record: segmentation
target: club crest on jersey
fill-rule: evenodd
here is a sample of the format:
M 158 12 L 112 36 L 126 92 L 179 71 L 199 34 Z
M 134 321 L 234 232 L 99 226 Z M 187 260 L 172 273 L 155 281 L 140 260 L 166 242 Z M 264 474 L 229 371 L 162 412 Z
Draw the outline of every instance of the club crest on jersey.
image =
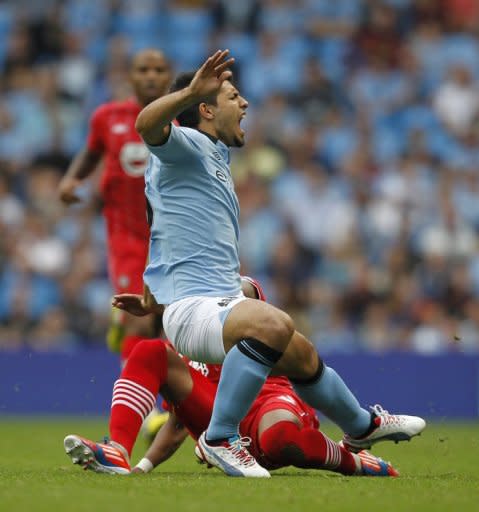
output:
M 128 275 L 123 274 L 121 275 L 120 275 L 118 279 L 118 283 L 119 287 L 124 288 L 128 287 L 130 283 L 130 279 Z
M 128 125 L 124 123 L 115 123 L 111 128 L 111 132 L 115 134 L 120 134 L 127 133 L 129 129 Z
M 119 157 L 122 168 L 127 175 L 134 177 L 139 177 L 144 175 L 149 159 L 149 152 L 146 146 L 139 142 L 127 142 L 121 149 Z

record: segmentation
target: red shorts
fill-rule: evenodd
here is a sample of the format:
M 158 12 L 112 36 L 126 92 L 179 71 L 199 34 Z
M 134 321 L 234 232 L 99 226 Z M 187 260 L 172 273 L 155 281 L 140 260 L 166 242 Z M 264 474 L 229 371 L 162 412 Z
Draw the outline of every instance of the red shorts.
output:
M 148 250 L 148 241 L 132 237 L 127 237 L 116 235 L 108 238 L 108 266 L 111 283 L 115 293 L 128 293 L 143 294 L 143 274 L 147 260 Z
M 302 428 L 307 428 L 319 429 L 319 421 L 313 409 L 303 402 L 299 400 L 295 394 L 286 389 L 284 392 L 272 391 L 261 392 L 253 404 L 248 414 L 241 423 L 240 427 L 241 435 L 246 436 L 251 438 L 251 444 L 249 450 L 259 463 L 268 469 L 274 469 L 276 466 L 271 465 L 264 457 L 260 449 L 258 431 L 261 420 L 266 413 L 276 410 L 286 410 L 291 412 L 300 420 Z

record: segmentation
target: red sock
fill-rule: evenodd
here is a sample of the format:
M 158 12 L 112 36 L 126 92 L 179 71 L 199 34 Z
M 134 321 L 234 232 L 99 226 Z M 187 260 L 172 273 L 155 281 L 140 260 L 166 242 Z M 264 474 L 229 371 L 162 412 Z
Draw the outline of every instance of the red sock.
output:
M 214 399 L 216 394 L 217 386 L 199 372 L 191 367 L 189 367 L 190 375 L 193 382 L 193 387 L 191 392 L 187 398 L 174 407 L 175 414 L 181 422 L 188 430 L 192 436 L 196 439 L 206 430 L 210 421 L 213 408 Z
M 114 384 L 110 422 L 110 434 L 111 440 L 122 445 L 130 455 L 143 421 L 155 406 L 157 395 L 161 387 L 166 380 L 168 367 L 167 360 L 166 346 L 161 340 L 141 340 L 133 349 L 119 378 Z
M 126 335 L 122 341 L 120 357 L 122 365 L 123 366 L 133 350 L 139 342 L 143 341 L 146 338 L 136 335 Z
M 267 459 L 276 465 L 281 466 L 291 465 L 303 468 L 327 469 L 347 475 L 355 474 L 356 466 L 354 456 L 318 430 L 310 428 L 300 428 L 295 423 L 288 421 L 281 421 L 264 431 L 260 437 L 260 447 Z

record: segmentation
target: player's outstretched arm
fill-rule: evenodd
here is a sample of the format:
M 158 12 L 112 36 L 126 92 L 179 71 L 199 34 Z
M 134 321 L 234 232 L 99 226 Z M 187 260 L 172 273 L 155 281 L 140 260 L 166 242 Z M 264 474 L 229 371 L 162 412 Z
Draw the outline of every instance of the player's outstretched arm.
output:
M 189 107 L 202 102 L 217 92 L 224 80 L 230 78 L 232 74 L 228 67 L 233 64 L 234 58 L 228 58 L 229 50 L 219 50 L 209 57 L 198 70 L 189 86 L 181 90 L 166 95 L 157 99 L 145 107 L 140 113 L 136 121 L 135 128 L 147 144 L 154 145 L 161 145 L 166 141 L 169 135 L 170 125 L 177 115 Z
M 102 153 L 90 151 L 87 147 L 77 154 L 69 166 L 65 175 L 60 182 L 58 189 L 58 194 L 61 201 L 67 205 L 79 202 L 80 200 L 76 193 L 77 188 L 81 185 L 81 182 L 94 172 L 102 157 Z
M 149 448 L 142 460 L 147 459 L 154 468 L 168 459 L 174 454 L 183 443 L 188 436 L 188 431 L 178 420 L 174 413 L 170 413 L 169 417 L 167 421 L 158 432 L 152 444 Z M 147 468 L 141 463 L 133 469 L 133 473 L 144 473 L 153 468 Z

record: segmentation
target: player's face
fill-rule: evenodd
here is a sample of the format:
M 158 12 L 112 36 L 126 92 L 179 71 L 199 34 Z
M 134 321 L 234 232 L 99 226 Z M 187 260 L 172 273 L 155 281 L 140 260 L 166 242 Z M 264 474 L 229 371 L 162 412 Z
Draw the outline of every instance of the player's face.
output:
M 159 97 L 163 96 L 168 90 L 171 80 L 171 69 L 167 60 L 161 52 L 154 50 L 146 50 L 134 56 L 130 76 L 131 82 L 136 96 L 141 104 L 146 105 Z
M 242 120 L 246 115 L 246 110 L 248 106 L 248 102 L 241 96 L 238 91 L 229 81 L 224 81 L 217 96 L 217 103 L 214 108 L 215 112 L 215 126 L 218 136 L 226 145 L 231 146 L 240 147 L 244 145 L 245 139 L 245 133 L 240 124 Z

